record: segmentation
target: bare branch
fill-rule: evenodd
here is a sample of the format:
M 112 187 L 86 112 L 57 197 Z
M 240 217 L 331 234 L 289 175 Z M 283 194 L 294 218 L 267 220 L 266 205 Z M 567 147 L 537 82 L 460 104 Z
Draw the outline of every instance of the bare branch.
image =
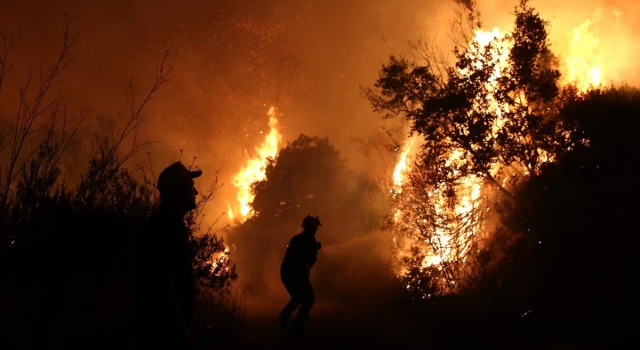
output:
M 23 27 L 19 26 L 19 30 L 17 36 L 8 36 L 4 33 L 0 31 L 0 38 L 2 41 L 2 47 L 0 50 L 0 94 L 2 91 L 3 82 L 13 66 L 10 62 L 9 59 L 11 53 L 19 41 L 22 35 L 22 28 Z
M 127 101 L 129 108 L 129 119 L 121 131 L 113 138 L 114 142 L 111 149 L 107 160 L 116 159 L 119 167 L 136 154 L 150 145 L 150 142 L 142 143 L 138 142 L 138 133 L 143 122 L 142 117 L 142 112 L 147 104 L 150 102 L 155 94 L 166 81 L 171 69 L 167 64 L 168 56 L 168 50 L 163 47 L 160 61 L 156 69 L 156 75 L 154 83 L 140 104 L 136 104 L 137 94 L 131 79 L 129 83 L 129 92 L 127 96 Z M 119 155 L 120 145 L 132 135 L 132 143 L 131 147 L 125 154 Z
M 34 151 L 23 158 L 23 147 L 28 137 L 32 134 L 34 125 L 41 115 L 49 111 L 60 102 L 62 95 L 58 94 L 49 99 L 50 92 L 53 86 L 57 85 L 62 74 L 76 59 L 76 55 L 72 50 L 79 36 L 70 36 L 70 19 L 65 15 L 65 23 L 62 47 L 58 56 L 51 68 L 45 72 L 41 69 L 41 80 L 34 97 L 28 96 L 32 80 L 30 74 L 24 87 L 20 89 L 20 99 L 10 139 L 10 158 L 4 175 L 4 181 L 0 201 L 4 204 L 8 197 L 11 186 L 34 154 Z M 8 67 L 8 63 L 3 59 L 3 67 Z M 7 57 L 6 48 L 3 57 Z

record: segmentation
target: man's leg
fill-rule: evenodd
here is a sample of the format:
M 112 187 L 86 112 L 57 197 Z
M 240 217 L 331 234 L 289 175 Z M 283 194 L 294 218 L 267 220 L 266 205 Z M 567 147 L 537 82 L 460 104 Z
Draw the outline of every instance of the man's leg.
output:
M 298 297 L 294 296 L 293 295 L 291 299 L 288 303 L 282 310 L 280 315 L 280 319 L 283 323 L 285 321 L 288 323 L 289 318 L 302 302 L 302 299 Z
M 297 281 L 282 280 L 291 298 L 287 305 L 281 311 L 279 319 L 283 327 L 287 327 L 289 322 L 290 317 L 297 308 L 302 303 L 303 299 L 301 296 L 299 283 L 293 283 Z
M 294 325 L 297 328 L 301 328 L 305 325 L 308 320 L 309 314 L 313 306 L 315 301 L 315 297 L 313 291 L 310 281 L 307 278 L 302 287 L 301 294 L 301 299 L 302 301 L 295 320 Z

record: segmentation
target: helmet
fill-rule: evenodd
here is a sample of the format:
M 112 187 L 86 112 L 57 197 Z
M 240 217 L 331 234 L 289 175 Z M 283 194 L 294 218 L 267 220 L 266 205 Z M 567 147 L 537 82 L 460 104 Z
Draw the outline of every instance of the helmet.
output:
M 321 226 L 321 223 L 318 217 L 309 215 L 310 216 L 305 217 L 302 222 L 302 226 L 305 231 L 309 230 L 313 230 L 317 229 L 318 226 Z

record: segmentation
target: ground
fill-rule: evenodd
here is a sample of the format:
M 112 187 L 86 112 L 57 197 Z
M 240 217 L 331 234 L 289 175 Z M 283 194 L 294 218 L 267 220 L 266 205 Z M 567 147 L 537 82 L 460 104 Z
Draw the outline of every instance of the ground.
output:
M 585 343 L 581 347 L 568 346 L 566 341 L 561 347 L 555 342 L 537 340 L 535 347 L 532 341 L 539 336 L 526 326 L 524 334 L 516 332 L 521 328 L 502 325 L 495 328 L 481 313 L 456 312 L 455 308 L 441 308 L 396 298 L 371 298 L 364 295 L 359 299 L 341 300 L 320 297 L 311 313 L 307 331 L 302 337 L 295 337 L 281 328 L 276 318 L 287 300 L 283 297 L 266 299 L 250 298 L 247 305 L 243 332 L 232 334 L 214 329 L 212 342 L 206 341 L 197 349 L 328 349 L 335 348 L 398 349 L 463 349 L 472 348 L 511 349 L 596 349 L 600 347 Z M 42 318 L 42 305 L 36 305 L 26 300 L 35 300 L 26 293 L 2 293 L 0 308 L 8 327 L 0 327 L 0 349 L 35 349 L 40 340 L 48 345 L 44 348 L 67 349 L 131 349 L 131 318 L 134 308 L 124 286 L 111 286 L 99 289 L 100 293 L 92 293 L 81 285 L 73 285 L 62 293 L 51 294 L 46 285 L 32 285 L 31 291 L 45 291 L 53 302 L 48 310 L 50 317 Z M 217 343 L 223 339 L 229 342 L 224 344 Z M 34 328 L 39 324 L 42 328 Z
M 597 345 L 586 342 L 586 338 L 577 346 L 576 339 L 559 340 L 542 336 L 525 322 L 513 322 L 498 325 L 487 318 L 485 313 L 479 310 L 473 311 L 456 307 L 431 305 L 427 303 L 395 298 L 368 298 L 364 295 L 359 301 L 324 300 L 318 301 L 311 313 L 307 331 L 303 336 L 295 337 L 280 328 L 277 317 L 286 300 L 263 300 L 247 305 L 246 328 L 243 338 L 234 343 L 231 349 L 331 349 L 335 348 L 358 349 L 461 349 L 477 348 L 501 349 L 601 349 Z
M 425 329 L 420 329 L 419 323 L 407 316 L 407 310 L 391 303 L 385 304 L 327 301 L 318 301 L 312 311 L 307 330 L 304 335 L 297 337 L 291 335 L 289 331 L 281 329 L 276 317 L 286 301 L 279 303 L 273 301 L 262 301 L 261 305 L 249 304 L 247 311 L 247 323 L 246 336 L 243 342 L 237 344 L 238 349 L 250 348 L 255 349 L 296 349 L 300 348 L 311 349 L 322 349 L 343 347 L 352 348 L 366 347 L 370 349 L 378 348 L 383 349 L 416 345 L 415 334 L 424 334 Z

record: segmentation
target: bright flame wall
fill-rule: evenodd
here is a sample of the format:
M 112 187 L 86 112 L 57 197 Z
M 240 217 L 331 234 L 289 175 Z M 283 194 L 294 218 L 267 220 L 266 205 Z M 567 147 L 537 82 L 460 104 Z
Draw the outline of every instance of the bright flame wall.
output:
M 563 82 L 579 82 L 581 88 L 586 88 L 589 84 L 626 82 L 632 84 L 640 83 L 640 73 L 635 68 L 634 59 L 640 52 L 635 39 L 640 31 L 640 24 L 636 18 L 640 10 L 640 3 L 629 0 L 618 1 L 600 0 L 589 2 L 571 0 L 567 1 L 531 0 L 530 5 L 540 12 L 542 17 L 551 23 L 549 36 L 554 54 L 559 55 Z M 506 29 L 511 27 L 512 18 L 503 1 L 491 0 L 478 0 L 478 6 L 483 15 L 485 28 L 497 27 Z M 512 1 L 509 6 L 515 6 L 518 1 Z
M 276 109 L 272 105 L 267 114 L 269 117 L 269 130 L 264 140 L 261 145 L 255 148 L 255 155 L 247 155 L 250 157 L 247 161 L 246 165 L 237 173 L 233 179 L 233 184 L 238 190 L 237 194 L 238 210 L 234 210 L 230 203 L 228 206 L 228 216 L 230 220 L 235 220 L 234 211 L 240 214 L 239 219 L 243 221 L 250 217 L 252 209 L 251 204 L 254 198 L 251 188 L 253 183 L 264 180 L 265 178 L 265 168 L 270 158 L 275 158 L 281 145 L 282 137 L 278 129 L 278 120 L 276 116 Z

